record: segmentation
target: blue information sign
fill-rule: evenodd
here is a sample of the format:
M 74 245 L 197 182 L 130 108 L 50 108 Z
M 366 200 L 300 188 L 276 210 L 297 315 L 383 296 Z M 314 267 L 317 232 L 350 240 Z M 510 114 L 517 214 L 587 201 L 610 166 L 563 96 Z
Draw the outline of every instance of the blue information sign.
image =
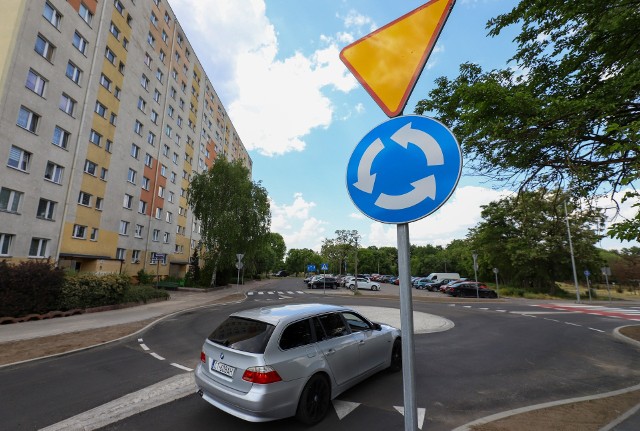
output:
M 312 264 L 308 264 L 310 265 L 307 265 L 307 272 L 315 272 L 316 270 L 316 266 Z
M 390 119 L 370 131 L 357 145 L 352 154 L 347 167 L 346 183 L 349 194 L 356 207 L 370 218 L 385 223 L 407 223 L 418 220 L 434 212 L 447 201 L 456 187 L 462 170 L 462 156 L 459 144 L 449 129 L 435 119 L 416 115 L 409 115 Z

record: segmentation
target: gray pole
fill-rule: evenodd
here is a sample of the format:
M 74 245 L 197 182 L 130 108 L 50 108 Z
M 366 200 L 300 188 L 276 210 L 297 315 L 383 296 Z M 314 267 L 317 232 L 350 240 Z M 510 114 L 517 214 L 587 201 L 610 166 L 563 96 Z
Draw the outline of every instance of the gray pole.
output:
M 497 267 L 492 269 L 495 275 L 496 283 L 496 293 L 499 298 L 499 294 L 498 277 L 498 273 L 499 271 Z
M 476 288 L 477 298 L 479 298 L 479 287 L 477 283 L 478 282 L 477 273 L 477 267 L 478 269 L 477 260 L 478 254 L 474 251 L 472 255 L 473 259 L 474 274 L 475 276 Z
M 574 281 L 576 292 L 576 302 L 580 304 L 580 297 L 578 281 L 576 269 L 573 249 L 571 237 L 570 228 L 567 209 L 566 200 L 564 202 L 565 217 L 568 235 L 570 250 L 571 259 L 573 272 Z
M 405 426 L 405 431 L 414 431 L 418 429 L 417 418 L 417 412 L 414 367 L 414 344 L 413 335 L 414 331 L 413 318 L 412 293 L 410 279 L 410 259 L 409 252 L 410 248 L 409 237 L 409 227 L 407 223 L 397 224 L 398 260 L 398 268 L 400 280 L 400 295 L 402 350 L 403 386 L 404 390 Z

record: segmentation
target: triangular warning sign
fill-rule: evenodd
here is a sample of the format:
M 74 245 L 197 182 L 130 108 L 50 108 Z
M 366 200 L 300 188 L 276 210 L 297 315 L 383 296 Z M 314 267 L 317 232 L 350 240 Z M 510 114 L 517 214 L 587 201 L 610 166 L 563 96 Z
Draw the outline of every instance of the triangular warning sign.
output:
M 340 52 L 340 58 L 387 115 L 392 118 L 401 114 L 444 25 L 456 0 L 433 0 L 428 3 L 412 11 L 346 47 Z

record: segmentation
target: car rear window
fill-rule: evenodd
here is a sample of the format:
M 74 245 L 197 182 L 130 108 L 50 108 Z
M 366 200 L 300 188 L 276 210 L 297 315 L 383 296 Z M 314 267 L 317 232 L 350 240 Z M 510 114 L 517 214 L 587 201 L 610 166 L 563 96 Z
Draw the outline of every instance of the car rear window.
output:
M 214 330 L 208 338 L 212 342 L 237 350 L 252 353 L 264 353 L 267 344 L 276 326 L 264 322 L 232 316 L 227 319 Z

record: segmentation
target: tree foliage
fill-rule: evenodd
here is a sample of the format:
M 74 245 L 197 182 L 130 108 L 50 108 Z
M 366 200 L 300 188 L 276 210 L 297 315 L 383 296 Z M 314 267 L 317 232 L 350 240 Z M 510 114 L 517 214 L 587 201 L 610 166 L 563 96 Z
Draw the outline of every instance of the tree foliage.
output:
M 501 70 L 483 71 L 479 65 L 467 63 L 460 65 L 460 75 L 453 79 L 440 77 L 426 99 L 417 104 L 416 113 L 434 112 L 436 117 L 452 128 L 472 165 L 479 173 L 524 190 L 560 187 L 566 188 L 583 197 L 614 193 L 634 184 L 640 172 L 638 155 L 640 131 L 640 8 L 637 0 L 573 0 L 558 2 L 539 0 L 522 0 L 513 10 L 489 21 L 487 27 L 491 36 L 497 36 L 510 25 L 521 25 L 521 31 L 516 38 L 517 48 L 512 60 L 516 67 Z M 640 214 L 618 225 L 609 233 L 621 239 L 639 239 Z M 627 198 L 639 196 L 634 190 Z
M 498 268 L 500 276 L 506 283 L 513 286 L 530 287 L 537 291 L 554 293 L 556 281 L 572 279 L 572 265 L 570 259 L 566 221 L 564 207 L 567 195 L 553 191 L 540 190 L 531 192 L 524 192 L 519 196 L 508 197 L 484 206 L 481 216 L 483 220 L 469 232 L 469 246 L 478 253 L 479 278 L 491 281 L 493 268 Z M 598 224 L 603 216 L 599 212 L 588 208 L 582 209 L 568 202 L 567 207 L 571 235 L 577 269 L 580 275 L 586 269 L 595 274 L 603 264 L 595 244 L 599 239 L 593 226 Z
M 291 274 L 300 273 L 305 273 L 308 264 L 314 264 L 318 269 L 323 260 L 318 253 L 310 249 L 305 248 L 303 249 L 289 249 L 285 262 L 285 267 Z
M 188 202 L 195 216 L 202 225 L 202 242 L 206 251 L 202 257 L 211 265 L 212 273 L 210 286 L 216 286 L 216 274 L 220 269 L 225 270 L 232 268 L 236 261 L 236 254 L 240 253 L 245 255 L 244 261 L 252 264 L 255 271 L 255 255 L 268 238 L 271 218 L 267 192 L 261 184 L 251 181 L 249 170 L 239 161 L 229 162 L 221 156 L 209 171 L 194 175 L 188 190 Z

